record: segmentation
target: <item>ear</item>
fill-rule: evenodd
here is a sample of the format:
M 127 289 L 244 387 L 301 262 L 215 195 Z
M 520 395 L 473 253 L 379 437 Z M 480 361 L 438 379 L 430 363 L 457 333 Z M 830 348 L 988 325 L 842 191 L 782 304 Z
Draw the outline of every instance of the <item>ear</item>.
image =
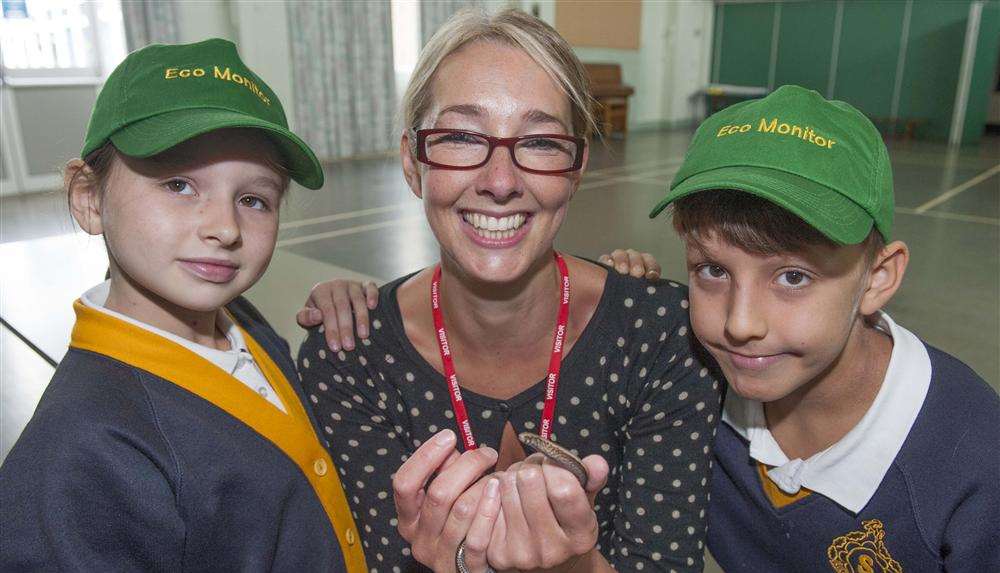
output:
M 400 149 L 400 155 L 404 177 L 407 183 L 416 197 L 422 198 L 422 193 L 420 169 L 415 154 L 415 141 L 412 141 L 409 136 L 409 130 L 405 130 L 401 136 Z
M 88 234 L 97 235 L 103 232 L 101 217 L 101 193 L 96 176 L 88 165 L 82 159 L 77 158 L 69 161 L 64 168 L 64 187 L 67 194 L 71 212 L 78 225 Z
M 901 285 L 909 259 L 909 250 L 905 243 L 899 241 L 895 241 L 882 248 L 876 257 L 869 271 L 868 285 L 862 297 L 859 310 L 864 315 L 871 315 L 886 305 Z

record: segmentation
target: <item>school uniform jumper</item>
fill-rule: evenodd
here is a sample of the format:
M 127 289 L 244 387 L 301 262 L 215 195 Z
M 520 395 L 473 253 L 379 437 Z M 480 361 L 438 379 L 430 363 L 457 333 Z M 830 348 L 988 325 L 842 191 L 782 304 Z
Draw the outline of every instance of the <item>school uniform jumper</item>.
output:
M 714 448 L 716 461 L 709 513 L 709 550 L 728 573 L 768 571 L 853 573 L 863 571 L 895 573 L 1000 571 L 1000 397 L 964 364 L 944 352 L 928 346 L 883 314 L 881 323 L 894 339 L 893 352 L 884 382 L 872 406 L 859 423 L 839 442 L 806 460 L 787 460 L 767 429 L 761 404 L 729 393 Z
M 219 367 L 181 345 L 76 301 L 77 320 L 68 353 L 57 369 L 32 418 L 0 470 L 0 570 L 139 571 L 367 571 L 359 538 L 333 463 L 318 438 L 315 420 L 302 403 L 304 397 L 287 344 L 242 297 L 226 307 L 241 328 L 250 353 L 285 407 L 284 412 Z

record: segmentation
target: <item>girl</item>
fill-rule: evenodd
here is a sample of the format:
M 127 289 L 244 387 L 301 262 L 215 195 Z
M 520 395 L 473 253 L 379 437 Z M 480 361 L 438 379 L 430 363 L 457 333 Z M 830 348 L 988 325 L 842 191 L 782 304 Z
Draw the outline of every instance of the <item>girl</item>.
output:
M 287 345 L 241 295 L 260 278 L 276 244 L 279 204 L 291 178 L 309 188 L 322 187 L 323 171 L 309 147 L 288 130 L 282 106 L 270 88 L 242 63 L 232 42 L 215 39 L 189 45 L 149 46 L 130 55 L 109 78 L 96 103 L 81 156 L 66 165 L 66 186 L 74 218 L 88 234 L 104 234 L 110 261 L 110 280 L 88 291 L 74 304 L 77 316 L 69 351 L 57 370 L 34 415 L 0 471 L 0 504 L 3 508 L 0 570 L 109 570 L 174 571 L 200 570 L 367 571 L 338 475 L 317 434 L 315 420 L 306 408 Z

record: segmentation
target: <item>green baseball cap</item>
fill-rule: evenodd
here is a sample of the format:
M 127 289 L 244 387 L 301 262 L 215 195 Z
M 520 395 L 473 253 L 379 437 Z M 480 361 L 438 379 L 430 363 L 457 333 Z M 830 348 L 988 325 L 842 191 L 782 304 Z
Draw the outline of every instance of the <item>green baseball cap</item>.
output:
M 838 244 L 858 244 L 866 238 L 874 225 L 886 241 L 890 241 L 894 212 L 892 173 L 886 147 L 877 129 L 859 110 L 844 102 L 827 100 L 815 91 L 786 84 L 764 98 L 739 103 L 712 115 L 699 126 L 667 194 L 649 214 L 652 219 L 676 199 L 705 190 L 736 190 L 759 196 L 791 212 Z
M 216 38 L 195 43 L 179 45 L 151 45 L 131 53 L 110 75 L 98 96 L 89 124 L 81 156 L 85 157 L 109 140 L 123 154 L 134 157 L 150 157 L 199 135 L 224 128 L 256 128 L 264 131 L 275 144 L 287 163 L 291 178 L 307 188 L 318 189 L 323 185 L 324 177 L 321 165 L 308 145 L 289 130 L 283 107 L 271 88 L 241 61 L 235 43 Z

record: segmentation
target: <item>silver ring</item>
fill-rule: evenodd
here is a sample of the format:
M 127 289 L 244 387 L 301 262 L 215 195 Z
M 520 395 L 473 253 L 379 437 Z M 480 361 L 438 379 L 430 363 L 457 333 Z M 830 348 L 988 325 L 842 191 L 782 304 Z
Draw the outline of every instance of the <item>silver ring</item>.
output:
M 458 548 L 455 559 L 456 569 L 458 573 L 471 573 L 465 562 L 465 541 L 463 541 Z M 492 568 L 487 565 L 484 573 L 497 573 Z

